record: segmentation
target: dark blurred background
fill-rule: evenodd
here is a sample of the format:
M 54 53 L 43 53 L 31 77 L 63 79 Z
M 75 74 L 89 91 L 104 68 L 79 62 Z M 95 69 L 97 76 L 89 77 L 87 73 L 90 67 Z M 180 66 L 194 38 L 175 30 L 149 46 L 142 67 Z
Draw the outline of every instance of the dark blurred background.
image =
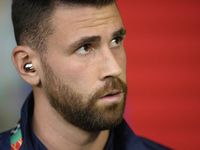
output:
M 178 150 L 199 150 L 200 146 L 200 54 L 200 0 L 173 0 L 166 1 L 154 0 L 150 1 L 144 0 L 118 0 L 118 5 L 127 33 L 125 45 L 127 56 L 127 65 L 128 95 L 125 116 L 125 118 L 136 134 L 143 136 Z M 24 82 L 19 76 L 12 63 L 11 58 L 12 49 L 16 46 L 14 38 L 10 12 L 11 0 L 0 0 L 0 92 L 0 132 L 9 129 L 14 126 L 20 116 L 20 109 L 26 97 L 32 88 Z

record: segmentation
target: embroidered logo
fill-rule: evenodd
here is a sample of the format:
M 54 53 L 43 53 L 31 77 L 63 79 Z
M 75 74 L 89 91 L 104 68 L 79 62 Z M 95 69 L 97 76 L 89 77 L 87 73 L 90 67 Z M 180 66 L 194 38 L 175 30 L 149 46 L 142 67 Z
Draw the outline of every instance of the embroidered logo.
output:
M 11 150 L 19 150 L 20 146 L 21 147 L 23 140 L 22 141 L 22 136 L 20 127 L 20 123 L 19 122 L 13 130 L 11 130 L 10 142 L 11 146 Z

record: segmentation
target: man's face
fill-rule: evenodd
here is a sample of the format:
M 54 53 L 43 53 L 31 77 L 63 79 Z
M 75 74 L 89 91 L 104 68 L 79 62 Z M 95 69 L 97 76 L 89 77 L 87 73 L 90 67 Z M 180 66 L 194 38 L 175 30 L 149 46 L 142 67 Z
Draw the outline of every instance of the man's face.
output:
M 100 8 L 90 7 L 78 7 L 74 8 L 65 6 L 57 8 L 52 18 L 55 29 L 52 35 L 48 38 L 47 42 L 48 48 L 46 56 L 42 59 L 44 72 L 43 77 L 41 80 L 46 94 L 51 104 L 65 120 L 81 129 L 88 131 L 98 131 L 112 128 L 121 122 L 123 116 L 127 91 L 126 82 L 126 58 L 123 44 L 123 40 L 125 33 L 119 12 L 115 4 L 114 4 Z

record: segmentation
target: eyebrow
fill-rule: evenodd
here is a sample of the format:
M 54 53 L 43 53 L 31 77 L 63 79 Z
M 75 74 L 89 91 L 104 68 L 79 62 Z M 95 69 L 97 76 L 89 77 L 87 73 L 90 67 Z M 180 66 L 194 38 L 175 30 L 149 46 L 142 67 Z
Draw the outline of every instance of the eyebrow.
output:
M 121 28 L 121 29 L 113 33 L 113 37 L 121 36 L 125 36 L 126 34 L 126 30 L 123 28 Z
M 82 38 L 76 41 L 69 46 L 71 50 L 72 49 L 76 49 L 76 48 L 81 46 L 87 43 L 98 41 L 102 40 L 101 39 L 101 37 L 99 36 L 93 36 L 89 37 L 85 36 L 87 37 L 82 37 Z
M 92 37 L 85 36 L 87 37 L 82 37 L 82 38 L 76 41 L 71 44 L 70 44 L 69 48 L 71 49 L 75 49 L 87 43 L 95 42 L 97 41 L 101 41 L 101 36 L 90 36 Z M 121 36 L 125 36 L 126 34 L 126 30 L 123 28 L 119 29 L 118 31 L 114 32 L 112 36 L 114 37 Z

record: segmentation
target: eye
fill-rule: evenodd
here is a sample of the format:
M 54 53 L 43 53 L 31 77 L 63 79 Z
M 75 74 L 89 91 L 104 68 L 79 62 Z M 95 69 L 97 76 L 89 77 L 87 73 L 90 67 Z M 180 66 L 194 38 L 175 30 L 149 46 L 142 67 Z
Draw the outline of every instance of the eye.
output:
M 82 46 L 77 49 L 76 52 L 78 54 L 85 55 L 91 52 L 92 49 L 93 51 L 93 49 L 90 45 L 86 44 Z
M 120 46 L 122 39 L 122 37 L 118 37 L 113 39 L 112 39 L 109 45 L 111 45 L 108 47 L 112 48 L 115 48 L 119 46 Z

